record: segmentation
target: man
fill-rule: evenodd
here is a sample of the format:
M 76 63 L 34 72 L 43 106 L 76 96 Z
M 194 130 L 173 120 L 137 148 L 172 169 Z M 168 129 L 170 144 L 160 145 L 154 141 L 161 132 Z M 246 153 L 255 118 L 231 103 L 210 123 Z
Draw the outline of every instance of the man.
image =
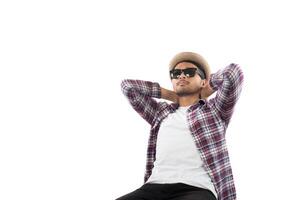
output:
M 174 91 L 163 88 L 156 82 L 124 79 L 121 83 L 121 87 L 124 94 L 128 99 L 131 105 L 151 126 L 147 152 L 147 159 L 144 183 L 140 188 L 117 199 L 118 200 L 217 200 L 236 200 L 236 194 L 234 181 L 225 139 L 225 133 L 233 113 L 233 109 L 240 95 L 243 81 L 243 74 L 238 64 L 231 64 L 211 75 L 208 63 L 202 56 L 193 52 L 180 52 L 172 59 L 169 66 L 170 76 Z M 158 102 L 153 98 L 160 98 L 172 101 L 172 103 Z M 215 98 L 206 99 L 216 91 Z

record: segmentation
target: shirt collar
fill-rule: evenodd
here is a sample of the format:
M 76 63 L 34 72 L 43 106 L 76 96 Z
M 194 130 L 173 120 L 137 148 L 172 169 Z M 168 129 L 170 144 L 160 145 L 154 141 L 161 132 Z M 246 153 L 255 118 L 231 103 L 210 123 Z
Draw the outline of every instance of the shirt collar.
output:
M 207 100 L 205 99 L 199 99 L 199 101 L 193 105 L 191 105 L 189 109 L 188 110 L 188 111 L 193 110 L 199 106 L 202 106 L 206 104 L 207 102 Z M 171 103 L 170 105 L 174 112 L 176 109 L 178 109 L 179 105 L 179 103 Z

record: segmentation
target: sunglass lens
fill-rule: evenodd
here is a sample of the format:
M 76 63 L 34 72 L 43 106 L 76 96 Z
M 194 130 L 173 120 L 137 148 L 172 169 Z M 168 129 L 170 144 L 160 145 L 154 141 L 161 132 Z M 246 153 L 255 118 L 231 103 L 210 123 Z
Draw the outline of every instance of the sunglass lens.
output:
M 180 76 L 182 71 L 179 69 L 173 69 L 170 73 L 172 78 L 176 79 Z
M 183 70 L 185 75 L 188 77 L 193 77 L 195 75 L 196 69 L 197 68 L 188 68 Z

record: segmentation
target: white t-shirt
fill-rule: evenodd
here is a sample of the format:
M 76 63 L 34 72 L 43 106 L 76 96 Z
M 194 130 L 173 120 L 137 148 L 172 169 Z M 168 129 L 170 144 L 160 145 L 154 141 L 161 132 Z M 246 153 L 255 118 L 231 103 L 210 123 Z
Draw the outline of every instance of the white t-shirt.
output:
M 157 138 L 156 155 L 156 159 L 154 163 L 154 167 L 151 175 L 147 181 L 147 183 L 183 183 L 194 186 L 207 189 L 213 192 L 217 198 L 217 193 L 209 176 L 203 167 L 203 164 L 192 135 L 188 127 L 187 116 L 187 110 L 190 106 L 180 107 L 173 113 L 170 113 L 161 123 Z

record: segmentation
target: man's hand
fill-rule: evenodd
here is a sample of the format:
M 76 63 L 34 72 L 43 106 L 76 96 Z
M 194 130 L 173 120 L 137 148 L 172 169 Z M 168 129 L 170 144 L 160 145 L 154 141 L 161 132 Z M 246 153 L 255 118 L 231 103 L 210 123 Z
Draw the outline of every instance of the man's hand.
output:
M 179 101 L 179 97 L 174 91 L 168 90 L 164 88 L 161 87 L 161 98 L 164 99 L 171 101 L 175 103 L 178 103 Z
M 209 79 L 208 79 L 205 84 L 203 88 L 201 90 L 200 94 L 202 99 L 207 99 L 210 95 L 214 93 L 214 91 L 211 87 L 209 83 Z

